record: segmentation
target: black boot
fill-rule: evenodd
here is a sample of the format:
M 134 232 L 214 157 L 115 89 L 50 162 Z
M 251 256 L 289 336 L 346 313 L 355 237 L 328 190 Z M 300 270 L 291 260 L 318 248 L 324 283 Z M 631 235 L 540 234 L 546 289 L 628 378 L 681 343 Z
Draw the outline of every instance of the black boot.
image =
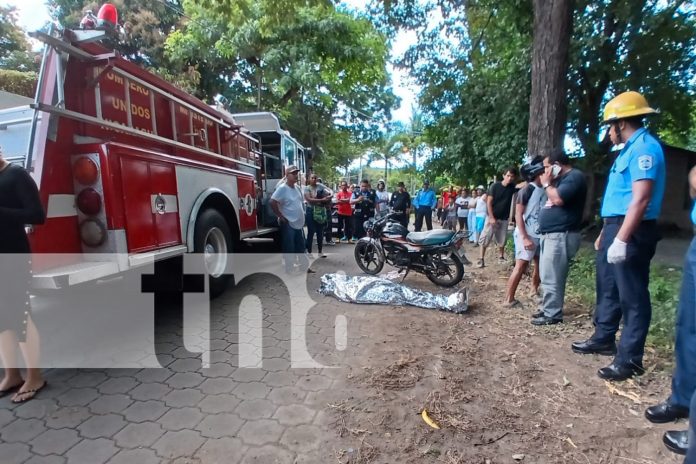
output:
M 668 449 L 674 453 L 682 455 L 686 455 L 688 448 L 688 430 L 682 431 L 668 431 L 664 433 L 663 438 L 663 442 Z
M 616 354 L 616 345 L 614 342 L 608 343 L 600 343 L 593 341 L 592 338 L 582 341 L 573 342 L 571 346 L 573 352 L 581 354 L 596 354 L 608 356 L 612 356 Z
M 645 410 L 645 416 L 650 422 L 659 424 L 671 422 L 681 419 L 685 419 L 689 417 L 689 409 L 690 408 L 671 404 L 667 401 L 650 407 Z

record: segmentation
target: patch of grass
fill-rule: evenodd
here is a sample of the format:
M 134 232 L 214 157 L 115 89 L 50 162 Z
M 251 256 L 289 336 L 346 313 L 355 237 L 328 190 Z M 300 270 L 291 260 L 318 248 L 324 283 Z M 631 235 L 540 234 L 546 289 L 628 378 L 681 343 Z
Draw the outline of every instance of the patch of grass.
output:
M 675 268 L 654 264 L 651 268 L 650 282 L 649 286 L 653 311 L 651 325 L 647 345 L 653 347 L 658 353 L 671 355 L 674 347 L 674 340 L 675 320 L 681 282 L 682 273 Z M 596 296 L 595 265 L 595 252 L 587 249 L 581 249 L 577 255 L 570 270 L 567 286 L 567 294 L 568 298 L 574 298 L 587 307 L 589 314 L 594 311 Z

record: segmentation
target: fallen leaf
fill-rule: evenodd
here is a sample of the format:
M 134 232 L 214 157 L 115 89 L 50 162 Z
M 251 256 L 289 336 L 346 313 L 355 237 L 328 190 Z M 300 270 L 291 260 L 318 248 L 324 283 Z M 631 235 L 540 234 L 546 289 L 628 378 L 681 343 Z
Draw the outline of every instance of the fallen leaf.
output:
M 605 384 L 610 393 L 627 398 L 631 400 L 637 404 L 642 404 L 642 401 L 637 393 L 633 392 L 627 392 L 619 389 L 609 382 L 605 380 Z

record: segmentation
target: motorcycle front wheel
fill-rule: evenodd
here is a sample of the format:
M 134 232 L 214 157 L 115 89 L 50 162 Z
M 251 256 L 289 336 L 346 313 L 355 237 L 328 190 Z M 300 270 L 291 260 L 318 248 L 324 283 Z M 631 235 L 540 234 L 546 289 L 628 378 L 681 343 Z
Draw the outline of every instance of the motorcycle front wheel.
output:
M 451 287 L 459 283 L 463 279 L 464 271 L 464 266 L 459 256 L 455 253 L 443 252 L 437 252 L 429 256 L 431 262 L 425 271 L 425 275 L 430 281 L 439 286 L 446 287 Z
M 354 256 L 357 264 L 363 272 L 372 275 L 376 275 L 383 269 L 384 263 L 380 256 L 380 254 L 375 244 L 371 242 L 359 241 L 356 245 L 354 251 Z

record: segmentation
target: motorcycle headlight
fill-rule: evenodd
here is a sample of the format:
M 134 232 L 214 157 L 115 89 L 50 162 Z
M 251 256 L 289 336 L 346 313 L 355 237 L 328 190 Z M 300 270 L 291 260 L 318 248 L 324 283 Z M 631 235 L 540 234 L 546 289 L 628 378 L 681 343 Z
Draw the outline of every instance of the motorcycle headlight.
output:
M 368 230 L 372 228 L 372 221 L 370 220 L 368 220 L 363 223 L 363 228 L 366 230 Z

